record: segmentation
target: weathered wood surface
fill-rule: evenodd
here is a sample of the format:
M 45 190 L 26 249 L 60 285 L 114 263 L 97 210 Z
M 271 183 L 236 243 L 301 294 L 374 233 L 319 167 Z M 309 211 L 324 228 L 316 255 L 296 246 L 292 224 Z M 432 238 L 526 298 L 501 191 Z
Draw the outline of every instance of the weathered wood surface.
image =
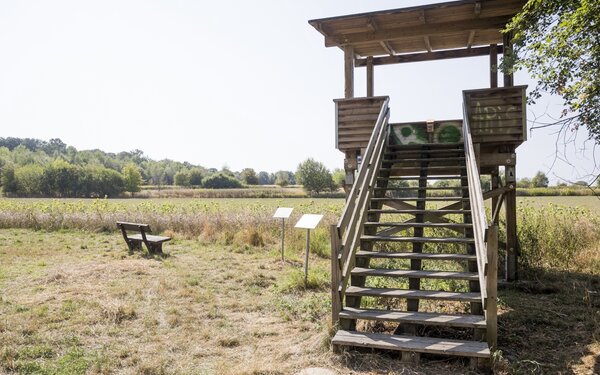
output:
M 514 145 L 519 145 L 527 139 L 526 109 L 526 100 L 525 96 L 526 86 L 509 87 L 464 91 L 466 113 L 469 118 L 469 122 L 473 143 L 510 143 Z
M 522 9 L 526 0 L 488 0 L 484 2 L 473 0 L 466 0 L 404 8 L 312 20 L 308 22 L 324 36 L 326 47 L 336 46 L 342 48 L 347 45 L 353 45 L 356 55 L 364 57 L 394 55 L 418 52 L 434 52 L 438 50 L 464 49 L 495 44 L 502 45 L 503 39 L 500 31 L 509 20 Z
M 460 314 L 445 314 L 425 312 L 409 312 L 371 309 L 361 309 L 346 307 L 341 315 L 347 318 L 369 320 L 377 320 L 397 322 L 409 322 L 417 324 L 430 325 L 438 325 L 471 328 L 485 328 L 486 323 L 484 317 L 480 315 Z
M 151 230 L 148 224 L 124 222 L 117 222 L 116 224 L 122 235 L 130 251 L 141 249 L 141 244 L 144 243 L 150 253 L 162 253 L 162 244 L 172 239 L 170 237 L 151 235 Z M 136 232 L 133 234 L 128 232 Z
M 344 345 L 377 348 L 386 350 L 409 351 L 446 355 L 454 355 L 471 357 L 490 358 L 490 353 L 487 344 L 483 342 L 443 339 L 426 337 L 391 335 L 376 333 L 338 331 L 332 342 L 335 345 Z
M 351 286 L 346 289 L 346 295 L 352 295 L 397 298 L 408 298 L 434 300 L 445 300 L 465 302 L 477 302 L 481 300 L 481 296 L 480 293 L 468 292 L 452 292 L 442 291 L 420 290 L 399 289 L 391 288 L 368 288 Z
M 366 148 L 371 137 L 374 128 L 380 114 L 381 108 L 387 97 L 371 97 L 365 98 L 338 99 L 334 100 L 336 107 L 336 148 L 344 152 L 348 150 L 358 150 Z
M 361 67 L 368 66 L 368 59 L 371 58 L 373 66 L 408 63 L 442 60 L 460 58 L 483 56 L 491 55 L 495 52 L 497 54 L 503 52 L 503 45 L 496 45 L 493 50 L 489 47 L 480 47 L 448 50 L 432 52 L 424 52 L 387 56 L 362 58 L 356 59 L 355 64 L 356 67 Z

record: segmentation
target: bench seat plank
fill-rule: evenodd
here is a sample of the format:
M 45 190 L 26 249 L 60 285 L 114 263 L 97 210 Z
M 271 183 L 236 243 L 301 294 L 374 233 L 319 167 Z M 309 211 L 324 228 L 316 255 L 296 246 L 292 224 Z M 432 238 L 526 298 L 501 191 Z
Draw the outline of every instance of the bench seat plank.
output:
M 165 242 L 171 240 L 171 238 L 170 237 L 158 236 L 154 235 L 146 234 L 146 238 L 148 242 L 158 243 Z M 131 235 L 127 235 L 129 239 L 143 241 L 142 235 L 140 234 L 135 234 Z

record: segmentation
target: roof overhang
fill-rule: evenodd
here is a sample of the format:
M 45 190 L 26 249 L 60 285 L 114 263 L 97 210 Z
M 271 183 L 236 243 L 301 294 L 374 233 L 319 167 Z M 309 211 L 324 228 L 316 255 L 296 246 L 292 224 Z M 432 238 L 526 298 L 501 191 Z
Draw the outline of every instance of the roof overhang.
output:
M 443 58 L 474 56 L 482 54 L 493 44 L 502 44 L 503 38 L 501 31 L 512 18 L 521 11 L 527 0 L 463 0 L 405 8 L 310 20 L 309 24 L 316 28 L 324 37 L 326 47 L 352 47 L 355 57 L 359 58 L 356 65 L 361 67 L 360 58 L 376 57 L 377 65 L 401 62 L 415 61 L 411 59 L 402 59 L 403 55 L 431 55 L 416 61 L 433 60 Z M 449 56 L 444 50 L 466 50 Z

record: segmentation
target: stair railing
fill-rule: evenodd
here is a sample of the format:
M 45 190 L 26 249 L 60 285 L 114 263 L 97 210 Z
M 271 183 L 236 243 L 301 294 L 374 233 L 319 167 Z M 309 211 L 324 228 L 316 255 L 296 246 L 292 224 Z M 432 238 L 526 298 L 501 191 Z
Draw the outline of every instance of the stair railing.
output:
M 337 224 L 332 224 L 330 228 L 332 257 L 331 272 L 332 282 L 331 286 L 332 294 L 332 322 L 334 326 L 338 321 L 346 288 L 348 284 L 351 270 L 354 266 L 355 254 L 360 246 L 360 239 L 367 216 L 368 204 L 377 180 L 377 176 L 381 163 L 383 151 L 389 135 L 389 98 L 386 98 L 382 105 L 379 115 L 366 149 L 363 155 L 359 169 L 341 216 Z
M 488 226 L 485 210 L 484 201 L 481 185 L 479 169 L 477 165 L 477 157 L 473 144 L 469 123 L 468 100 L 464 97 L 463 108 L 464 118 L 462 127 L 468 183 L 469 194 L 477 261 L 478 272 L 482 303 L 485 310 L 486 328 L 486 335 L 488 343 L 491 349 L 495 349 L 497 345 L 497 273 L 498 251 L 498 226 Z

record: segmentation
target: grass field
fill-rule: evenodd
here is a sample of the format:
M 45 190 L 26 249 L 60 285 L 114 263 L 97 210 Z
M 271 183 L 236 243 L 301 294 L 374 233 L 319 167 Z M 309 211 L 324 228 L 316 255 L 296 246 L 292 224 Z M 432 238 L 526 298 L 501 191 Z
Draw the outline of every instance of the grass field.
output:
M 422 369 L 403 368 L 394 356 L 344 354 L 337 357 L 330 352 L 329 247 L 326 224 L 335 222 L 342 207 L 342 199 L 186 199 L 62 200 L 0 199 L 0 265 L 0 374 L 293 374 L 305 367 L 318 366 L 336 370 L 340 374 L 466 374 L 464 363 L 456 361 L 426 363 Z M 526 198 L 519 206 L 524 257 L 528 265 L 523 281 L 500 289 L 499 346 L 496 368 L 498 374 L 600 374 L 600 302 L 588 292 L 600 290 L 600 233 L 594 197 L 565 197 L 574 206 L 588 205 L 590 210 L 547 205 L 556 201 L 548 197 Z M 286 263 L 280 261 L 278 236 L 280 223 L 270 217 L 277 206 L 295 207 L 292 223 L 303 213 L 326 213 L 325 221 L 312 236 L 309 285 L 305 288 L 302 276 L 303 231 L 287 228 Z M 146 220 L 175 238 L 165 245 L 166 257 L 152 257 L 138 252 L 130 254 L 113 224 L 116 219 Z

